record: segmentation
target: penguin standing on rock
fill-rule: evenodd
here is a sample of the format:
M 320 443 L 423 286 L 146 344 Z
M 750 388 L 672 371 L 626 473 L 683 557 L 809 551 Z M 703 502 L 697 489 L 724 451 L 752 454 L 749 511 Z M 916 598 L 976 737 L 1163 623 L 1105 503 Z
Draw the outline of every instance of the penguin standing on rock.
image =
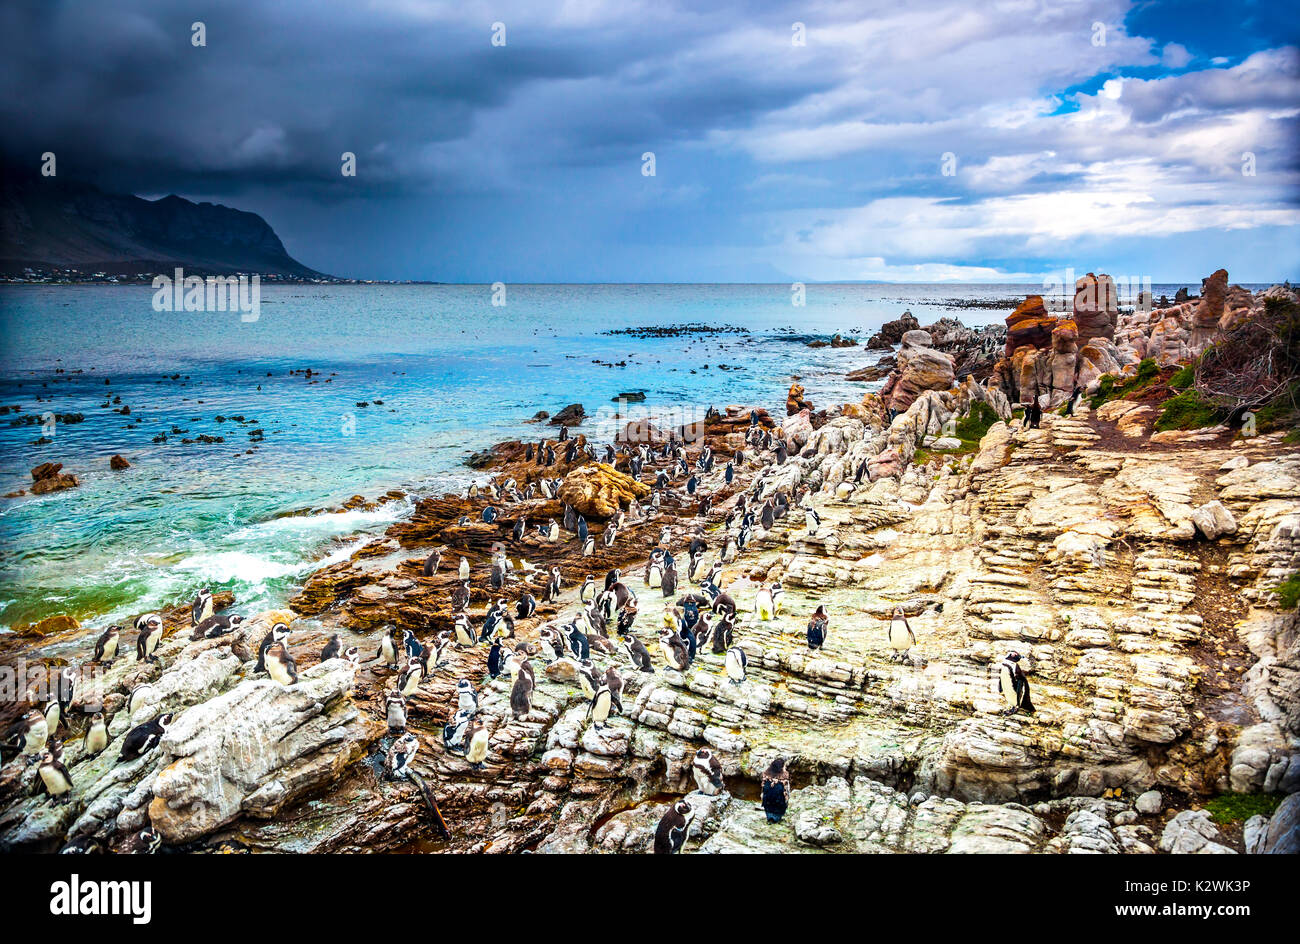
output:
M 634 669 L 644 673 L 654 673 L 649 652 L 636 636 L 628 634 L 623 640 L 623 644 Z
M 676 631 L 665 629 L 660 637 L 660 648 L 669 667 L 679 671 L 684 671 L 689 667 L 690 661 L 686 643 Z
M 657 826 L 654 838 L 653 850 L 654 854 L 674 854 L 679 853 L 688 835 L 691 822 L 694 817 L 694 811 L 690 803 L 680 798 L 664 815 Z
M 214 614 L 214 604 L 212 592 L 206 588 L 199 590 L 192 604 L 192 625 L 197 626 Z
M 727 675 L 731 684 L 739 686 L 745 682 L 747 677 L 747 656 L 740 647 L 731 647 L 726 650 L 725 659 L 725 667 Z
M 594 576 L 591 574 L 587 574 L 579 591 L 579 599 L 582 604 L 589 605 L 593 602 L 595 595 L 595 587 Z
M 488 754 L 489 738 L 486 728 L 481 718 L 476 717 L 471 721 L 465 736 L 465 759 L 476 769 L 482 769 Z
M 340 656 L 342 650 L 340 637 L 338 633 L 334 633 L 330 637 L 327 643 L 320 653 L 320 661 L 324 662 Z
M 254 674 L 266 671 L 265 661 L 266 654 L 273 645 L 287 639 L 290 633 L 289 627 L 284 622 L 277 622 L 271 628 L 259 644 L 258 660 L 254 669 Z
M 493 638 L 487 660 L 487 673 L 489 679 L 495 679 L 500 676 L 504 668 L 504 649 L 500 638 Z
M 1035 710 L 1030 697 L 1029 684 L 1020 663 L 1021 657 L 1018 652 L 1011 651 L 1001 663 L 999 671 L 999 687 L 1006 713 L 1011 714 L 1021 709 L 1028 714 L 1034 714 Z
M 444 548 L 438 548 L 428 555 L 424 563 L 422 570 L 423 576 L 430 577 L 435 576 L 441 565 L 443 552 Z
M 159 661 L 155 653 L 163 634 L 163 620 L 158 614 L 147 614 L 137 619 L 135 626 L 139 634 L 137 640 L 137 659 L 141 662 L 149 661 L 155 663 Z
M 824 647 L 827 638 L 829 621 L 824 605 L 819 605 L 807 625 L 807 641 L 810 649 L 816 650 Z
M 387 694 L 385 702 L 386 718 L 389 733 L 395 735 L 404 732 L 406 728 L 406 700 L 398 690 L 390 690 Z
M 612 697 L 609 687 L 602 684 L 593 695 L 589 704 L 588 713 L 588 718 L 593 724 L 595 730 L 599 731 L 603 729 L 611 711 L 612 705 Z
M 391 626 L 386 629 L 384 634 L 381 638 L 376 658 L 391 668 L 396 668 L 399 661 L 399 647 L 395 639 L 396 628 Z
M 277 642 L 267 651 L 265 660 L 267 671 L 271 679 L 282 685 L 295 685 L 298 681 L 297 664 L 284 642 Z
M 405 778 L 419 747 L 419 741 L 413 734 L 407 733 L 394 741 L 386 754 L 384 768 L 387 779 L 391 780 Z
M 6 731 L 3 742 L 5 747 L 15 751 L 20 756 L 28 757 L 27 764 L 33 763 L 45 749 L 47 740 L 50 734 L 45 715 L 36 709 L 32 709 L 20 718 Z
M 467 609 L 470 601 L 470 584 L 468 579 L 464 579 L 461 584 L 452 592 L 451 599 L 451 604 L 453 611 L 462 612 Z
M 894 650 L 894 658 L 901 658 L 906 659 L 910 650 L 916 643 L 916 637 L 901 607 L 896 607 L 887 631 L 887 637 L 890 648 Z
M 108 743 L 108 737 L 106 721 L 103 712 L 96 712 L 92 716 L 83 741 L 83 756 L 95 756 L 104 750 Z
M 111 665 L 116 658 L 119 650 L 121 626 L 111 625 L 97 639 L 92 662 Z
M 762 805 L 769 823 L 779 823 L 787 810 L 790 791 L 790 774 L 782 757 L 778 756 L 768 765 L 761 778 L 761 791 Z
M 775 608 L 770 589 L 766 587 L 761 587 L 757 593 L 754 607 L 754 611 L 757 617 L 761 621 L 768 621 L 772 620 L 775 614 Z
M 467 745 L 466 739 L 471 721 L 474 716 L 474 711 L 458 710 L 443 727 L 443 737 L 444 745 L 450 750 L 463 753 L 466 749 Z
M 39 778 L 37 785 L 37 794 L 43 789 L 49 796 L 53 805 L 60 805 L 70 800 L 73 787 L 71 776 L 60 758 L 52 752 L 46 752 L 38 768 Z
M 457 684 L 457 704 L 458 710 L 467 710 L 477 713 L 478 707 L 478 696 L 471 682 L 467 679 L 461 678 Z
M 534 686 L 534 680 L 531 672 L 520 671 L 511 689 L 510 698 L 511 711 L 514 720 L 521 720 L 527 717 L 531 710 L 531 704 Z
M 462 556 L 458 568 L 458 579 L 463 582 L 469 580 L 470 576 L 470 566 L 467 559 Z

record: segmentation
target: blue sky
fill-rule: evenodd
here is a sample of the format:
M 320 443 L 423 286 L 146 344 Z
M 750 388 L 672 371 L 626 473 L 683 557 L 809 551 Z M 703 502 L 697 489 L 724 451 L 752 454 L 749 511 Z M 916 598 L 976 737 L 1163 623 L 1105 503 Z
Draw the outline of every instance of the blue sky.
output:
M 56 4 L 19 0 L 0 13 L 0 52 L 9 88 L 0 117 L 10 158 L 56 150 L 62 170 L 151 197 L 173 192 L 262 212 L 301 262 L 344 276 L 462 281 L 1036 281 L 1066 267 L 1188 282 L 1224 265 L 1236 282 L 1300 278 L 1300 63 L 1293 6 L 1280 3 L 961 1 L 678 4 L 661 0 L 568 0 L 564 2 L 210 2 L 199 13 L 157 0 Z M 341 152 L 357 154 L 356 177 L 339 173 Z M 190 43 L 194 19 L 206 23 L 207 46 Z M 505 45 L 492 46 L 493 23 L 505 24 Z M 655 154 L 655 176 L 642 173 L 645 152 Z

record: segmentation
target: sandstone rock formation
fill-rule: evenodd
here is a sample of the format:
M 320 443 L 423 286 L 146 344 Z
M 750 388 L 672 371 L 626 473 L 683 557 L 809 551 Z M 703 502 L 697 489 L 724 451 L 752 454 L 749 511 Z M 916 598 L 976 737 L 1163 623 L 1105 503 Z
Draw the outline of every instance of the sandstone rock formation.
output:
M 47 463 L 36 466 L 31 471 L 33 482 L 31 492 L 38 495 L 66 489 L 78 487 L 80 483 L 76 476 L 68 473 L 61 473 L 62 463 Z
M 633 500 L 647 497 L 650 493 L 649 487 L 604 463 L 593 463 L 575 470 L 566 476 L 557 496 L 571 505 L 580 513 L 587 517 L 601 520 L 613 517 L 621 507 L 625 507 Z

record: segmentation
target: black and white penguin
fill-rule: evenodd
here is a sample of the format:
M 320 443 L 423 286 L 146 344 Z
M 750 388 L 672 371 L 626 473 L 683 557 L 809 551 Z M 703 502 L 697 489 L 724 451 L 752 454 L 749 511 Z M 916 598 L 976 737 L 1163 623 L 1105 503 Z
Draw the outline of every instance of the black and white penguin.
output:
M 407 733 L 393 741 L 386 753 L 384 767 L 385 775 L 389 780 L 406 778 L 410 767 L 419 748 L 419 741 L 413 734 Z
M 579 683 L 584 695 L 588 699 L 592 699 L 603 682 L 602 676 L 595 668 L 590 659 L 580 661 L 577 672 Z
M 626 635 L 623 641 L 623 646 L 634 669 L 640 672 L 650 673 L 654 672 L 648 651 L 638 638 L 632 635 Z
M 453 611 L 462 612 L 467 609 L 471 596 L 470 584 L 467 578 L 458 586 L 453 590 L 450 601 Z
M 254 668 L 254 674 L 266 671 L 265 661 L 268 650 L 276 643 L 282 642 L 290 636 L 290 628 L 284 622 L 276 622 L 262 639 L 259 645 L 258 660 Z
M 819 605 L 812 616 L 807 625 L 806 637 L 810 649 L 818 649 L 824 647 L 827 637 L 829 620 L 824 605 Z
M 590 639 L 582 630 L 576 620 L 568 626 L 566 634 L 568 650 L 580 661 L 590 659 Z
M 97 755 L 107 747 L 108 741 L 107 723 L 103 712 L 97 712 L 92 715 L 83 740 L 83 756 L 87 757 Z
M 501 638 L 496 638 L 492 640 L 487 659 L 487 674 L 489 679 L 497 679 L 504 669 L 504 650 Z
M 576 533 L 578 542 L 586 543 L 589 535 L 589 527 L 584 515 L 578 514 L 576 525 Z
M 118 762 L 131 761 L 147 754 L 157 747 L 174 717 L 174 713 L 169 712 L 133 728 L 124 736 Z
M 677 571 L 675 566 L 670 565 L 665 567 L 661 580 L 661 587 L 663 598 L 673 598 L 676 594 L 678 579 Z
M 820 515 L 810 506 L 805 509 L 805 526 L 810 536 L 815 536 L 821 523 Z
M 770 590 L 774 615 L 779 615 L 781 611 L 784 594 L 784 590 L 782 585 L 779 580 L 770 587 Z
M 60 758 L 48 750 L 44 755 L 38 768 L 39 780 L 37 786 L 37 793 L 42 789 L 49 796 L 53 805 L 60 805 L 70 800 L 73 784 L 70 774 Z
M 396 628 L 389 625 L 381 638 L 377 653 L 376 660 L 382 661 L 385 665 L 391 668 L 396 668 L 399 662 L 399 655 L 400 647 L 396 639 Z
M 674 854 L 679 853 L 688 835 L 691 822 L 694 817 L 694 810 L 686 800 L 682 799 L 677 801 L 664 815 L 657 826 L 654 838 L 653 850 L 654 854 Z
M 678 671 L 684 671 L 690 666 L 690 659 L 686 644 L 678 633 L 667 629 L 660 636 L 660 649 L 669 667 Z
M 511 535 L 512 539 L 517 542 L 522 540 L 527 526 L 525 515 L 520 515 L 516 520 L 512 528 Z
M 210 590 L 205 588 L 199 590 L 193 602 L 191 614 L 193 626 L 197 626 L 213 615 L 214 609 L 213 595 Z
M 906 659 L 910 650 L 916 643 L 916 637 L 901 607 L 897 606 L 887 629 L 887 643 L 894 652 L 891 658 L 896 659 L 900 658 Z
M 398 690 L 390 690 L 386 696 L 385 703 L 386 719 L 389 733 L 395 735 L 404 732 L 406 728 L 406 700 Z
M 484 762 L 488 756 L 489 738 L 487 730 L 481 718 L 475 717 L 470 723 L 465 736 L 465 759 L 476 769 L 482 769 Z
M 699 792 L 705 795 L 716 796 L 723 792 L 724 786 L 721 763 L 708 747 L 701 747 L 697 751 L 692 761 L 691 769 Z
M 537 607 L 537 601 L 531 594 L 525 593 L 515 606 L 517 618 L 524 619 L 531 617 L 536 613 Z
M 343 650 L 340 657 L 356 665 L 360 665 L 361 657 L 359 647 L 354 645 Z
M 661 586 L 663 568 L 663 551 L 659 548 L 655 548 L 651 552 L 646 564 L 643 580 L 648 590 Z
M 761 778 L 761 802 L 769 823 L 776 823 L 781 821 L 787 809 L 790 793 L 790 775 L 783 758 L 778 756 L 768 765 Z
M 769 621 L 773 619 L 775 615 L 775 607 L 770 589 L 766 587 L 761 587 L 757 593 L 754 606 L 754 612 L 759 621 Z
M 1001 663 L 999 671 L 999 687 L 1006 713 L 1014 713 L 1018 710 L 1022 710 L 1028 714 L 1034 714 L 1035 710 L 1030 697 L 1030 687 L 1026 676 L 1020 665 L 1021 655 L 1013 650 Z
M 589 535 L 583 540 L 582 553 L 581 551 L 583 557 L 589 557 L 594 554 L 595 546 L 595 538 Z
M 46 743 L 51 733 L 44 714 L 36 709 L 31 709 L 15 722 L 6 730 L 3 740 L 4 747 L 21 757 L 26 757 L 29 764 L 35 761 L 46 748 Z
M 457 681 L 457 710 L 468 710 L 477 711 L 479 702 L 478 695 L 469 679 L 462 678 Z
M 607 526 L 602 534 L 602 543 L 605 548 L 613 548 L 618 531 L 615 525 L 611 524 Z
M 722 615 L 712 627 L 710 636 L 712 652 L 719 655 L 724 655 L 732 647 L 734 640 L 734 614 L 727 613 Z
M 320 653 L 320 661 L 324 662 L 334 658 L 338 658 L 342 652 L 341 641 L 338 633 L 333 633 Z
M 94 655 L 92 661 L 110 666 L 116 658 L 119 650 L 122 627 L 117 625 L 111 625 L 98 638 L 95 645 Z
M 467 582 L 470 577 L 470 566 L 467 559 L 462 556 L 458 568 L 458 579 L 463 582 Z
M 271 679 L 282 685 L 292 685 L 298 683 L 298 675 L 296 662 L 284 642 L 278 642 L 270 647 L 265 656 L 266 669 Z
M 726 650 L 725 659 L 725 670 L 731 684 L 740 685 L 746 681 L 747 675 L 747 656 L 741 647 L 732 647 Z
M 136 620 L 135 627 L 139 634 L 137 638 L 137 661 L 142 661 L 159 662 L 155 652 L 163 634 L 163 620 L 158 614 L 146 614 Z
M 237 614 L 225 614 L 221 615 L 211 615 L 196 626 L 192 635 L 192 640 L 213 639 L 232 634 L 244 621 L 244 617 Z
M 453 626 L 453 637 L 456 644 L 459 648 L 475 647 L 478 641 L 467 613 L 460 612 L 455 619 Z
M 579 590 L 579 601 L 585 605 L 590 605 L 593 601 L 596 593 L 594 578 L 593 574 L 587 574 Z
M 609 716 L 612 706 L 612 698 L 609 688 L 602 684 L 591 698 L 588 710 L 588 718 L 593 724 L 596 731 L 602 730 Z
M 403 697 L 408 698 L 417 692 L 421 683 L 425 679 L 426 668 L 423 662 L 416 658 L 411 658 L 399 676 L 397 684 L 398 690 Z
M 497 510 L 493 505 L 488 505 L 482 510 L 481 517 L 482 522 L 491 524 L 497 520 L 498 514 Z
M 471 721 L 475 715 L 473 711 L 458 710 L 443 727 L 443 738 L 445 746 L 449 749 L 463 753 L 467 747 L 466 740 Z

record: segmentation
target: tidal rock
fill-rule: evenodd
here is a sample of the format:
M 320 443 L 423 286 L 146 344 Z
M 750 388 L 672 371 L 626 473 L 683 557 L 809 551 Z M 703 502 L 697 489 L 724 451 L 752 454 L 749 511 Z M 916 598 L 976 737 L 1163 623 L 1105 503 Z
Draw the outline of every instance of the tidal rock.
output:
M 584 408 L 581 403 L 574 403 L 563 408 L 549 419 L 549 425 L 564 425 L 573 426 L 581 424 L 586 415 Z
M 1159 845 L 1160 851 L 1177 854 L 1236 854 L 1234 850 L 1218 841 L 1221 837 L 1208 812 L 1204 810 L 1195 811 L 1185 810 L 1175 815 L 1164 828 Z
M 588 518 L 607 519 L 616 515 L 620 508 L 626 508 L 632 500 L 648 497 L 651 488 L 604 463 L 592 463 L 569 472 L 558 491 L 558 497 Z
M 31 471 L 33 482 L 31 489 L 32 494 L 46 494 L 56 491 L 78 487 L 80 483 L 75 475 L 59 472 L 63 467 L 62 463 L 44 463 L 35 467 Z
M 117 471 L 124 470 L 130 468 L 130 463 L 123 457 L 119 454 L 115 454 L 110 459 L 110 469 Z

